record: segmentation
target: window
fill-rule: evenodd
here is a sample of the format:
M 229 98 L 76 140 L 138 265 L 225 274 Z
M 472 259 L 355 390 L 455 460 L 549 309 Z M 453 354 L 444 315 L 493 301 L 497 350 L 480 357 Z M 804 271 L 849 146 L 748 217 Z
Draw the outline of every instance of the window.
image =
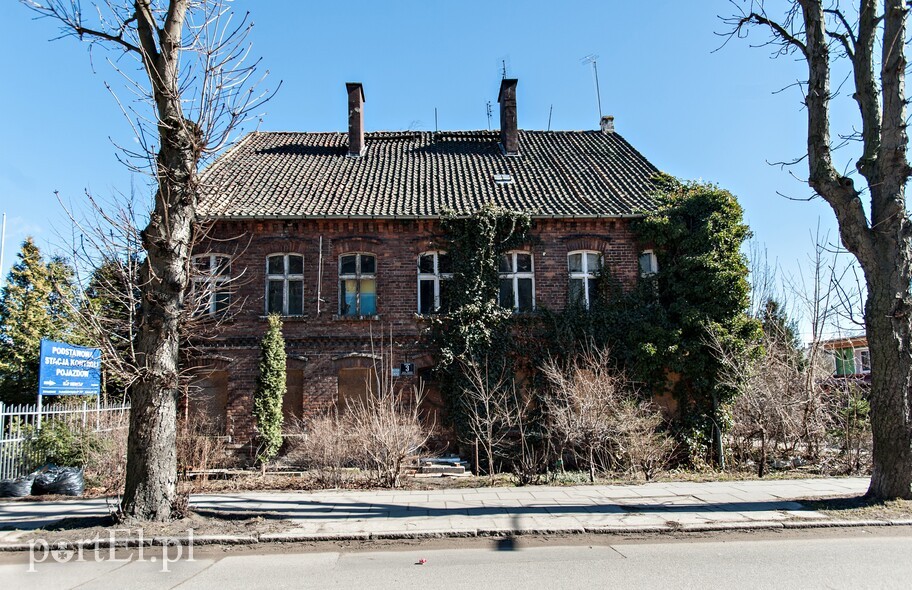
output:
M 656 256 L 652 250 L 645 250 L 639 256 L 640 277 L 648 277 L 658 273 L 658 265 Z
M 449 297 L 447 291 L 448 286 L 447 281 L 452 279 L 452 267 L 449 255 L 444 252 L 429 252 L 418 255 L 418 314 L 431 314 L 448 310 Z
M 512 309 L 516 312 L 526 312 L 534 310 L 534 284 L 533 261 L 531 253 L 525 252 L 510 252 L 503 255 L 499 262 L 499 302 L 502 307 Z
M 368 316 L 375 315 L 377 311 L 376 270 L 376 259 L 374 255 L 361 253 L 344 254 L 340 258 L 339 276 L 340 280 L 340 316 Z
M 861 348 L 856 350 L 856 370 L 860 373 L 870 373 L 871 371 L 870 352 L 868 348 Z
M 285 316 L 298 316 L 303 315 L 303 256 L 296 254 L 275 254 L 267 257 L 266 306 L 266 314 L 276 313 Z
M 226 312 L 230 304 L 230 291 L 229 287 L 230 275 L 230 257 L 217 254 L 206 254 L 193 257 L 193 291 L 192 300 L 195 306 L 194 311 L 195 315 L 219 315 Z
M 593 251 L 581 251 L 579 252 L 572 252 L 568 255 L 569 277 L 570 275 L 569 290 L 571 304 L 581 304 L 588 310 L 591 303 L 595 301 L 597 297 L 596 277 L 601 267 L 601 254 Z

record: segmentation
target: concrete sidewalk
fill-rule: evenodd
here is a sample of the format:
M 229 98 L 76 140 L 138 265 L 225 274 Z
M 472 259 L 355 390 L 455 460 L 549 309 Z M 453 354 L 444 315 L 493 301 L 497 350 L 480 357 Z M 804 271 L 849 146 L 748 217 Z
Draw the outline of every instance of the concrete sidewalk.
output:
M 191 498 L 191 506 L 199 512 L 244 518 L 260 517 L 282 526 L 254 536 L 253 542 L 511 534 L 689 530 L 798 526 L 802 523 L 839 524 L 793 500 L 798 498 L 861 495 L 867 490 L 868 478 L 832 478 L 823 479 L 740 481 L 699 483 L 681 482 L 649 483 L 641 485 L 508 487 L 422 491 L 403 490 L 292 492 L 260 492 L 196 495 Z M 18 542 L 24 531 L 47 527 L 65 517 L 104 516 L 114 507 L 114 500 L 89 499 L 60 502 L 0 502 L 0 547 Z

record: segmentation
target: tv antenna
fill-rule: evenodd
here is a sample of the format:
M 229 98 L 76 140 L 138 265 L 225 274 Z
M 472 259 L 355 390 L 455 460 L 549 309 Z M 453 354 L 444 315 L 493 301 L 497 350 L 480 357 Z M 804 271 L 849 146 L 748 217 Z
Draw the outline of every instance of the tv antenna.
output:
M 502 60 L 502 78 L 506 80 L 507 74 L 507 72 L 506 59 Z
M 492 105 L 491 101 L 487 101 L 486 104 L 486 112 L 487 118 L 488 128 L 489 132 L 491 130 L 492 120 Z
M 592 64 L 596 89 L 599 117 L 601 120 L 602 114 L 602 109 L 598 76 L 597 63 L 598 55 L 594 54 L 590 54 L 580 59 L 582 65 L 587 65 Z
M 551 127 L 551 122 L 553 111 L 553 104 L 551 104 L 549 110 L 548 125 L 547 129 L 550 133 Z

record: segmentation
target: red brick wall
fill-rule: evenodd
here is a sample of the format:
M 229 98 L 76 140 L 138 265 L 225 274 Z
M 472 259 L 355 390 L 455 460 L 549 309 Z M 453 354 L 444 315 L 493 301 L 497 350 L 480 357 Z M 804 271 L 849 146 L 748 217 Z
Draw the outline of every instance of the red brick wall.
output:
M 228 430 L 237 442 L 249 441 L 255 431 L 251 411 L 258 360 L 258 342 L 265 330 L 265 276 L 266 256 L 277 253 L 298 253 L 304 256 L 304 317 L 287 318 L 282 329 L 287 343 L 289 370 L 303 371 L 303 414 L 334 404 L 340 368 L 371 365 L 371 333 L 378 347 L 381 332 L 387 345 L 392 331 L 394 366 L 407 361 L 415 362 L 419 369 L 430 365 L 432 357 L 418 346 L 423 323 L 417 318 L 417 254 L 440 247 L 441 234 L 436 220 L 301 220 L 297 221 L 252 221 L 218 222 L 208 233 L 209 237 L 196 247 L 195 253 L 223 253 L 231 256 L 233 318 L 222 325 L 217 336 L 201 341 L 197 363 L 205 367 L 209 356 L 230 370 L 227 416 Z M 568 297 L 567 253 L 578 249 L 602 251 L 606 268 L 629 287 L 638 277 L 638 250 L 627 220 L 570 220 L 538 219 L 533 224 L 530 250 L 534 256 L 536 306 L 561 310 Z M 373 253 L 377 258 L 377 300 L 378 320 L 338 318 L 338 261 L 341 254 L 354 251 Z M 321 236 L 323 260 L 322 279 L 319 270 Z M 318 306 L 318 284 L 323 302 Z

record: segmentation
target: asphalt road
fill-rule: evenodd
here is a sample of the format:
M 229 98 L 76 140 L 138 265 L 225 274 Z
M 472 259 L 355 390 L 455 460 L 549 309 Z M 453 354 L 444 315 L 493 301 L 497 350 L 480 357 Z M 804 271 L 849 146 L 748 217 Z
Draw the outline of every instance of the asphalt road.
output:
M 50 554 L 30 572 L 28 554 L 0 555 L 0 589 L 102 588 L 106 589 L 197 588 L 222 590 L 264 588 L 389 588 L 546 589 L 568 588 L 912 588 L 912 529 L 904 528 L 832 531 L 798 535 L 747 535 L 706 538 L 621 540 L 603 536 L 552 541 L 521 538 L 515 543 L 488 540 L 469 543 L 422 543 L 409 546 L 340 548 L 335 546 L 310 548 L 276 547 L 253 550 L 196 549 L 190 562 L 186 553 L 177 561 L 177 548 L 170 548 L 168 572 L 163 572 L 162 553 L 147 550 L 141 561 L 135 552 L 115 556 L 129 561 L 95 560 L 94 554 L 83 555 L 83 562 L 57 563 Z M 35 560 L 46 557 L 40 551 Z

